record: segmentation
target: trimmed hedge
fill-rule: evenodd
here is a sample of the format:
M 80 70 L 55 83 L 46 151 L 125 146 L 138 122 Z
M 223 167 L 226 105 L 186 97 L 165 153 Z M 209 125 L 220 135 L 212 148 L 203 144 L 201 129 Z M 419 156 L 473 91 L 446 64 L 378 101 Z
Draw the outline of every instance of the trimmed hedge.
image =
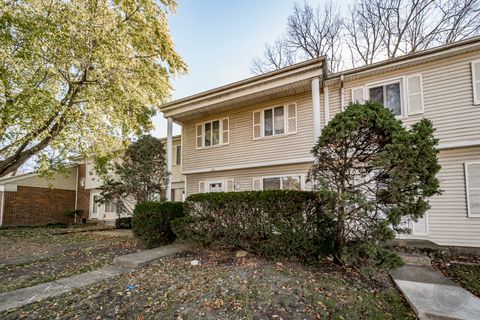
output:
M 132 218 L 132 228 L 133 234 L 145 244 L 147 248 L 151 248 L 157 246 L 171 243 L 177 238 L 171 228 L 171 221 L 184 216 L 184 210 L 183 203 L 179 202 L 165 202 L 149 201 L 138 204 L 135 208 Z
M 327 196 L 312 192 L 272 190 L 262 191 L 196 194 L 188 197 L 185 203 L 185 210 L 187 215 L 183 218 L 173 221 L 172 226 L 178 237 L 200 243 L 204 245 L 213 245 L 225 248 L 236 249 L 240 248 L 269 257 L 295 257 L 307 260 L 317 259 L 319 255 L 329 254 L 333 251 L 334 235 L 334 223 L 331 213 L 332 203 Z
M 115 225 L 117 229 L 132 229 L 132 217 L 120 217 L 115 220 Z

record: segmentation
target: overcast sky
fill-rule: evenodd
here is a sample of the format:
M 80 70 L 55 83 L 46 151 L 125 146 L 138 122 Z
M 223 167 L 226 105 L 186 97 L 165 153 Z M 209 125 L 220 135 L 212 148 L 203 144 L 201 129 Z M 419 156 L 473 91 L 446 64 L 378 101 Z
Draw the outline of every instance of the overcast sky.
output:
M 236 81 L 252 76 L 250 69 L 252 58 L 262 54 L 266 43 L 271 43 L 281 35 L 285 30 L 287 18 L 292 10 L 295 0 L 179 0 L 179 4 L 176 14 L 172 16 L 169 21 L 172 36 L 177 49 L 188 65 L 189 73 L 173 81 L 174 92 L 172 93 L 174 100 Z M 154 120 L 155 128 L 154 135 L 158 137 L 166 137 L 166 121 L 160 113 Z M 352 0 L 335 1 L 345 9 Z M 174 126 L 174 134 L 180 134 L 180 127 Z M 311 4 L 323 3 L 323 1 L 310 0 Z

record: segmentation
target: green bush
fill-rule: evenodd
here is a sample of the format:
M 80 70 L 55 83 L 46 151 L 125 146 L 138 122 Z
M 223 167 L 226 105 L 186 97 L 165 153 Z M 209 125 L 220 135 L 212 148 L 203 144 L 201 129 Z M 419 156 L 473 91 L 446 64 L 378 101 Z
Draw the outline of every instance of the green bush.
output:
M 171 228 L 171 220 L 184 217 L 184 210 L 183 203 L 179 202 L 164 202 L 148 201 L 139 204 L 135 207 L 132 219 L 132 230 L 135 236 L 138 238 L 149 248 L 170 243 L 174 241 L 176 237 Z
M 295 257 L 307 260 L 315 260 L 320 255 L 331 253 L 334 241 L 333 232 L 334 221 L 331 217 L 331 202 L 328 195 L 311 192 L 270 190 L 272 191 L 260 191 L 198 194 L 188 197 L 185 203 L 186 217 L 173 221 L 172 228 L 178 237 L 200 243 L 204 245 L 213 245 L 225 248 L 235 249 L 239 248 L 254 252 L 270 257 Z
M 115 225 L 117 229 L 132 229 L 132 217 L 120 217 L 115 220 Z

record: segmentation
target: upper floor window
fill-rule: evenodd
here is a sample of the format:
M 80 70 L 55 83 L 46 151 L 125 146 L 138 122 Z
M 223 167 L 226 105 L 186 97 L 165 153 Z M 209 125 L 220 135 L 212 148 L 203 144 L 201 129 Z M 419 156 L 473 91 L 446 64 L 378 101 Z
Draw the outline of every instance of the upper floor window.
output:
M 293 103 L 287 105 L 274 107 L 256 111 L 253 112 L 253 139 L 259 139 L 263 137 L 267 137 L 288 134 L 292 134 L 297 132 L 297 105 Z
M 393 112 L 395 115 L 400 116 L 415 115 L 424 113 L 423 90 L 422 74 L 413 74 L 391 80 L 387 80 L 382 83 L 373 83 L 351 88 L 351 101 L 362 103 L 367 100 L 377 101 Z
M 399 81 L 395 83 L 385 84 L 384 85 L 374 86 L 368 88 L 369 98 L 370 100 L 379 102 L 394 113 L 394 114 L 399 116 L 402 115 L 401 85 Z
M 207 122 L 201 124 L 197 124 L 196 129 L 196 144 L 197 148 L 209 147 L 227 144 L 229 143 L 229 118 L 224 118 Z

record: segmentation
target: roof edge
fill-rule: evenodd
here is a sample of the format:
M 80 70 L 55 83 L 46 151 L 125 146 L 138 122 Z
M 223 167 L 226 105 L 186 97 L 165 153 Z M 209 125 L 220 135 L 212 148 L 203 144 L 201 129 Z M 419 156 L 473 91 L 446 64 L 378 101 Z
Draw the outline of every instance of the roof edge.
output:
M 480 36 L 476 36 L 468 39 L 463 40 L 448 44 L 442 45 L 428 49 L 423 50 L 393 58 L 384 60 L 371 64 L 334 73 L 327 75 L 325 80 L 328 81 L 337 78 L 341 76 L 347 76 L 379 68 L 393 64 L 410 60 L 442 52 L 477 43 L 480 44 Z
M 182 98 L 178 99 L 165 103 L 160 106 L 160 109 L 163 109 L 194 100 L 207 97 L 216 94 L 243 86 L 275 76 L 302 68 L 307 67 L 311 65 L 317 64 L 321 62 L 324 63 L 326 59 L 325 56 L 320 56 L 322 57 L 312 59 L 294 64 L 289 66 L 265 73 L 234 82 L 218 87 Z

